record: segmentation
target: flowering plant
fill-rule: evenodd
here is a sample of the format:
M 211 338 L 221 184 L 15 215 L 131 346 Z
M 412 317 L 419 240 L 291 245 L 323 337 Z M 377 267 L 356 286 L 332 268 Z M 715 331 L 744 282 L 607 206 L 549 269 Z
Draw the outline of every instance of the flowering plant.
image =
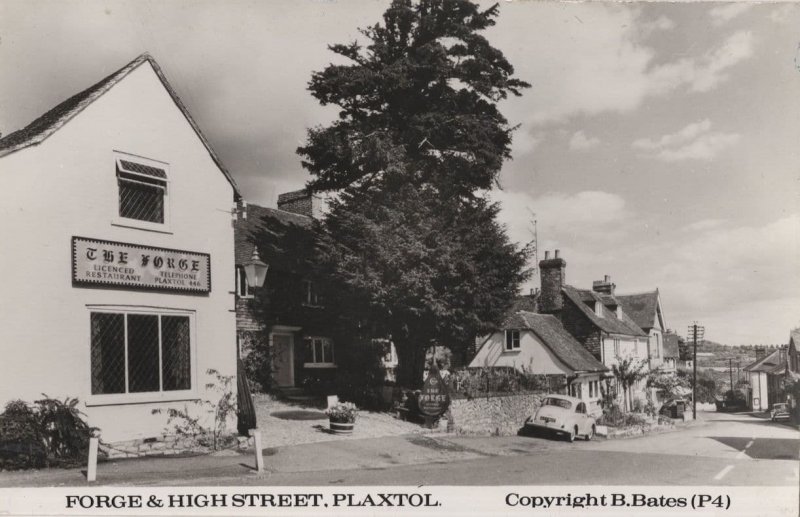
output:
M 345 402 L 336 404 L 327 409 L 325 413 L 329 418 L 331 422 L 338 423 L 354 423 L 359 410 L 357 408 L 352 402 Z

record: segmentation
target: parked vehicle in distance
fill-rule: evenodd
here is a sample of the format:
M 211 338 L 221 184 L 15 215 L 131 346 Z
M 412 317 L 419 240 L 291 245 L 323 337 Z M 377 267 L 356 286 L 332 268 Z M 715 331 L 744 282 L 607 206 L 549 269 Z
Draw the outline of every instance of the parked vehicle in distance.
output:
M 779 420 L 788 420 L 791 418 L 789 410 L 787 403 L 774 403 L 770 412 L 770 417 L 772 422 Z
M 596 426 L 595 419 L 587 413 L 587 407 L 585 402 L 577 398 L 561 395 L 549 395 L 544 398 L 541 406 L 533 416 L 529 416 L 525 422 L 523 429 L 526 433 L 530 432 L 543 431 L 564 436 L 572 443 L 577 436 L 582 436 L 588 441 L 594 437 Z

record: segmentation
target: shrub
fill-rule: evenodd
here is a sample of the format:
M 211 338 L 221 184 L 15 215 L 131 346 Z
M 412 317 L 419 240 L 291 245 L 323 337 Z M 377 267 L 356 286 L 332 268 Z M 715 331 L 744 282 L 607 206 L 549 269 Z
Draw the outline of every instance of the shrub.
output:
M 641 415 L 633 413 L 627 413 L 622 410 L 619 405 L 615 403 L 604 407 L 602 416 L 598 419 L 597 424 L 615 427 L 621 427 L 640 426 L 646 424 L 645 418 Z
M 564 390 L 565 380 L 563 375 L 551 376 L 530 374 L 525 371 L 521 372 L 514 368 L 494 367 L 483 367 L 479 368 L 465 368 L 453 370 L 444 380 L 447 385 L 451 395 L 460 395 L 470 399 L 495 393 L 540 392 L 554 392 L 558 393 Z
M 331 422 L 338 423 L 354 423 L 358 414 L 358 410 L 354 403 L 347 402 L 336 404 L 326 410 L 325 413 L 329 418 Z
M 337 362 L 339 366 L 336 373 L 335 385 L 336 393 L 340 400 L 352 402 L 363 408 L 384 410 L 389 408 L 383 399 L 382 390 L 385 384 L 386 371 L 381 360 L 383 356 L 383 343 L 365 342 L 353 342 L 350 346 L 337 349 Z
M 89 439 L 96 435 L 97 428 L 91 427 L 83 420 L 83 414 L 77 409 L 78 399 L 68 398 L 63 401 L 50 398 L 45 395 L 44 399 L 35 401 L 33 406 L 19 400 L 9 402 L 0 416 L 0 468 L 13 469 L 38 468 L 48 466 L 61 466 L 66 467 L 84 463 L 88 453 Z
M 200 407 L 196 414 L 205 413 L 205 417 L 201 416 L 195 416 L 185 405 L 183 409 L 167 408 L 166 412 L 168 416 L 167 426 L 173 425 L 172 429 L 166 428 L 165 433 L 172 431 L 178 436 L 192 438 L 199 445 L 217 450 L 231 444 L 235 441 L 235 437 L 227 431 L 227 424 L 232 415 L 237 412 L 236 393 L 233 388 L 234 376 L 221 375 L 216 369 L 209 369 L 205 372 L 214 378 L 214 382 L 210 382 L 205 385 L 206 389 L 215 391 L 220 397 L 216 400 L 209 400 L 195 401 L 195 405 Z M 214 423 L 210 426 L 206 426 L 200 421 L 204 419 Z M 162 409 L 152 409 L 151 414 L 162 414 Z

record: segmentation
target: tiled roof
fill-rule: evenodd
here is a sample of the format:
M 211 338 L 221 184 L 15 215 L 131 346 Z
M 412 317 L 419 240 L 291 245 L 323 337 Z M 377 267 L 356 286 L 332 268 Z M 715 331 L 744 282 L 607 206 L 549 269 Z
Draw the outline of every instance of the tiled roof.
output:
M 511 311 L 514 312 L 521 311 L 534 312 L 538 312 L 537 307 L 538 303 L 539 293 L 534 294 L 524 295 L 517 296 L 513 303 Z
M 169 83 L 158 64 L 149 54 L 144 53 L 120 69 L 93 85 L 59 104 L 23 128 L 9 134 L 0 140 L 0 157 L 42 142 L 84 109 L 145 62 L 149 63 L 177 106 L 206 148 L 212 159 L 234 189 L 235 197 L 240 197 L 237 185 L 228 171 L 223 165 L 196 123 L 175 91 Z
M 745 371 L 754 372 L 762 372 L 770 374 L 776 374 L 783 373 L 787 365 L 786 354 L 784 349 L 778 349 L 765 357 L 743 368 Z
M 669 332 L 663 334 L 663 340 L 664 358 L 678 358 L 680 354 L 679 353 L 679 335 Z
M 509 316 L 503 324 L 503 329 L 525 329 L 530 330 L 539 337 L 546 346 L 566 365 L 575 371 L 596 372 L 609 370 L 603 364 L 596 359 L 577 341 L 572 336 L 555 316 L 540 314 L 524 311 L 519 311 Z
M 250 261 L 254 247 L 252 239 L 255 232 L 269 224 L 270 220 L 276 220 L 285 225 L 294 225 L 306 227 L 311 225 L 313 219 L 309 217 L 277 209 L 248 204 L 246 209 L 247 219 L 238 216 L 234 224 L 235 254 L 235 264 L 240 265 Z
M 799 351 L 800 349 L 800 328 L 798 328 L 790 331 L 790 340 L 794 342 L 795 346 Z
M 653 327 L 656 320 L 659 294 L 657 289 L 656 291 L 643 293 L 626 295 L 617 295 L 616 297 L 622 305 L 623 309 L 640 328 L 647 332 Z
M 600 294 L 590 290 L 579 290 L 571 286 L 566 285 L 562 287 L 562 291 L 571 302 L 588 317 L 593 324 L 601 330 L 609 333 L 643 337 L 647 335 L 627 314 L 623 306 L 622 315 L 622 319 L 618 319 L 616 313 L 607 308 L 608 295 L 601 296 Z M 587 304 L 588 301 L 593 305 L 596 300 L 602 304 L 602 317 L 598 316 Z

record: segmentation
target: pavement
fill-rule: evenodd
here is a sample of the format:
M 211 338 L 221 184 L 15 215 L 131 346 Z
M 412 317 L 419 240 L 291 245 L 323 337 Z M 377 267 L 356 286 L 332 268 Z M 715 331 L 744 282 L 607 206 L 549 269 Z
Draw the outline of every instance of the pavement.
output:
M 746 414 L 698 413 L 701 419 L 675 431 L 627 439 L 569 443 L 544 437 L 522 437 L 458 436 L 443 433 L 394 435 L 271 447 L 263 449 L 266 471 L 261 473 L 254 471 L 254 454 L 225 451 L 211 455 L 179 458 L 169 457 L 108 461 L 98 465 L 97 485 L 133 486 L 186 486 L 291 485 L 461 485 L 577 484 L 584 485 L 744 485 L 795 486 L 799 485 L 800 433 L 795 429 Z M 0 473 L 0 487 L 61 486 L 87 486 L 82 469 L 50 470 Z
M 358 423 L 351 435 L 339 435 L 330 433 L 328 419 L 321 408 L 316 408 L 305 403 L 300 404 L 282 401 L 269 394 L 254 394 L 254 403 L 259 427 L 269 431 L 262 433 L 262 447 L 271 448 L 293 445 L 346 440 L 355 440 L 412 434 L 422 434 L 431 432 L 417 424 L 400 420 L 389 413 L 360 410 L 358 416 Z M 303 415 L 306 419 L 291 419 L 292 414 Z

